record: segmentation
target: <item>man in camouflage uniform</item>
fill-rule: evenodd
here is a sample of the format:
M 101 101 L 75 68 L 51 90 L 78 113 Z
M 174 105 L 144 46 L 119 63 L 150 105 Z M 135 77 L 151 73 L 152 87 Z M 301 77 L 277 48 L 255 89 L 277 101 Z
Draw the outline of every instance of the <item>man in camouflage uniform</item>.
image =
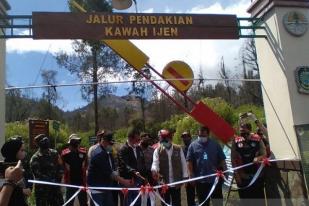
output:
M 63 174 L 62 162 L 60 157 L 57 151 L 49 148 L 50 147 L 49 138 L 45 135 L 41 134 L 35 137 L 35 142 L 39 148 L 35 154 L 32 157 L 30 161 L 30 167 L 36 181 L 37 180 L 58 183 L 60 182 Z M 59 187 L 40 184 L 36 184 L 34 188 L 35 194 L 36 206 L 58 206 L 63 204 L 63 200 L 61 191 Z

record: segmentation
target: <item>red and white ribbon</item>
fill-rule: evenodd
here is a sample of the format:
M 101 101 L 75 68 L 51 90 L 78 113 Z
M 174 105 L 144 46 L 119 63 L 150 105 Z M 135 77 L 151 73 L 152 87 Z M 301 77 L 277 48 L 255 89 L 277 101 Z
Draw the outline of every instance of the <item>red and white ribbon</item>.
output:
M 173 186 L 190 182 L 194 181 L 198 181 L 207 178 L 216 176 L 216 178 L 213 186 L 205 201 L 206 202 L 209 198 L 213 192 L 215 188 L 218 183 L 220 177 L 226 180 L 223 174 L 230 172 L 234 172 L 234 171 L 256 164 L 254 163 L 250 163 L 233 168 L 231 168 L 225 171 L 220 171 L 220 174 L 216 173 L 204 176 L 194 178 L 180 181 L 171 183 L 164 185 L 159 185 L 152 188 L 156 190 L 155 192 L 148 192 L 147 197 L 150 197 L 151 202 L 151 206 L 155 206 L 155 200 L 154 196 L 157 196 L 165 205 L 170 206 L 168 203 L 166 203 L 159 193 L 158 190 L 160 188 L 164 189 Z M 265 166 L 269 166 L 271 162 L 293 160 L 289 158 L 281 159 L 274 159 L 270 160 L 266 158 L 261 161 L 261 165 L 254 176 L 251 181 L 247 186 L 240 188 L 237 187 L 236 189 L 244 189 L 252 186 L 259 176 Z M 75 188 L 80 189 L 63 205 L 65 205 L 76 197 L 81 190 L 86 188 L 84 186 L 80 186 L 65 184 L 56 183 L 44 181 L 34 180 L 28 180 L 28 182 L 36 184 L 42 184 L 46 185 L 66 187 Z M 124 188 L 114 187 L 88 187 L 86 191 L 93 202 L 94 202 L 95 206 L 99 206 L 93 199 L 90 190 L 107 190 L 120 191 L 124 189 Z M 138 195 L 135 199 L 130 206 L 133 206 L 137 202 L 138 198 L 142 195 L 141 188 L 125 188 L 126 190 L 136 191 L 140 191 Z

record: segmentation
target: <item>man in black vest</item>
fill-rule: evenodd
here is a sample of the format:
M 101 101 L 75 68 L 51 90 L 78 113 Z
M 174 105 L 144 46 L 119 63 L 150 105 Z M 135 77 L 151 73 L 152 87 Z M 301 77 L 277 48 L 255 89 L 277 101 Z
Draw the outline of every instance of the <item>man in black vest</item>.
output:
M 161 176 L 165 184 L 171 183 L 182 180 L 188 177 L 188 174 L 185 157 L 181 147 L 172 143 L 172 134 L 168 130 L 164 129 L 160 130 L 158 135 L 160 141 L 160 145 L 154 152 L 152 168 L 151 169 L 153 174 L 153 178 L 158 181 L 160 176 Z M 178 185 L 173 187 L 168 188 L 167 192 L 164 194 L 164 198 L 165 202 L 174 206 L 181 206 L 180 186 L 182 185 Z
M 118 153 L 118 165 L 119 175 L 125 179 L 132 181 L 136 187 L 138 187 L 144 184 L 146 174 L 146 170 L 144 157 L 142 149 L 139 145 L 140 141 L 140 132 L 135 128 L 130 128 L 128 132 L 128 137 L 127 141 L 121 148 Z M 121 194 L 121 199 L 122 205 L 130 205 L 133 200 L 135 199 L 138 194 L 138 191 L 128 191 L 127 197 Z M 140 205 L 140 201 L 136 201 L 136 205 Z

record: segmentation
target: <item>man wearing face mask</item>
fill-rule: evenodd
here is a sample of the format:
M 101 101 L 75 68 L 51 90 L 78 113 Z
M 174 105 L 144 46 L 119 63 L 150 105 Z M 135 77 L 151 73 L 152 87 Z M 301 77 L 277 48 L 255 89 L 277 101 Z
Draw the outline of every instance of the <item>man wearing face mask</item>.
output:
M 145 183 L 146 170 L 145 163 L 144 155 L 142 150 L 139 145 L 140 141 L 140 132 L 135 128 L 129 128 L 127 136 L 128 136 L 127 141 L 120 149 L 118 153 L 118 165 L 119 175 L 125 179 L 132 180 L 135 187 L 139 187 Z M 131 204 L 138 194 L 138 191 L 129 191 L 126 197 L 123 195 L 121 195 L 121 200 L 122 204 L 127 206 Z M 136 205 L 140 205 L 140 201 L 136 201 Z
M 208 128 L 204 126 L 200 126 L 198 139 L 191 143 L 188 149 L 187 157 L 187 161 L 189 174 L 189 178 L 191 178 L 209 175 L 216 173 L 216 170 L 224 170 L 226 166 L 225 165 L 225 160 L 226 158 L 220 145 L 213 140 L 208 137 L 210 132 Z M 215 176 L 203 179 L 197 182 L 191 182 L 191 185 L 196 185 L 196 189 L 199 203 L 204 202 L 210 191 L 214 183 Z M 222 206 L 223 202 L 222 187 L 222 182 L 219 182 L 213 192 L 210 198 L 213 206 Z M 210 201 L 209 198 L 202 206 L 208 206 Z
M 186 184 L 187 203 L 188 206 L 194 206 L 195 204 L 195 185 L 191 184 Z M 186 158 L 188 150 L 188 149 L 190 145 L 192 140 L 191 136 L 189 132 L 186 131 L 181 134 L 181 137 L 184 145 L 183 146 L 183 151 Z
M 87 182 L 89 186 L 96 187 L 114 187 L 114 181 L 118 182 L 125 187 L 132 187 L 131 180 L 127 180 L 119 176 L 117 171 L 112 153 L 113 148 L 112 147 L 114 143 L 113 134 L 111 133 L 106 133 L 100 137 L 100 144 L 101 152 L 94 154 L 90 161 L 88 171 Z M 116 205 L 113 200 L 113 196 L 112 191 L 105 190 L 103 191 L 91 190 L 91 194 L 94 201 L 99 205 L 117 206 Z M 93 202 L 91 205 L 95 205 Z
M 250 123 L 242 123 L 240 126 L 240 136 L 235 138 L 232 143 L 231 158 L 233 167 L 235 167 L 249 163 L 253 162 L 256 163 L 263 160 L 264 157 L 266 157 L 266 151 L 265 146 L 260 136 L 251 132 L 252 128 Z M 247 188 L 238 190 L 239 196 L 242 201 L 244 205 L 248 203 L 256 205 L 264 205 L 264 188 L 263 181 L 262 177 L 259 177 L 254 184 Z M 249 184 L 256 173 L 260 164 L 255 164 L 250 166 L 240 169 L 235 172 L 234 176 L 239 187 L 245 187 Z
M 165 184 L 172 183 L 178 181 L 188 178 L 188 174 L 185 157 L 181 147 L 172 143 L 172 135 L 167 129 L 161 129 L 158 134 L 160 142 L 160 146 L 155 149 L 153 156 L 153 161 L 151 170 L 153 175 L 154 180 L 159 181 L 160 177 L 161 176 Z M 180 206 L 181 204 L 180 185 L 176 185 L 169 188 L 165 194 L 164 193 L 164 198 L 165 202 L 174 206 Z
M 150 135 L 151 134 L 145 133 L 141 135 L 141 141 L 140 145 L 142 149 L 144 155 L 146 171 L 146 177 L 148 181 L 151 185 L 154 185 L 154 182 L 152 178 L 151 169 L 152 164 L 153 160 L 153 157 L 154 149 L 151 147 L 153 140 Z
M 30 161 L 30 167 L 35 179 L 36 180 L 52 182 L 56 183 L 60 183 L 63 174 L 63 170 L 62 161 L 57 151 L 50 148 L 50 144 L 49 139 L 46 135 L 42 134 L 35 137 L 35 144 L 39 147 L 36 153 L 32 157 Z M 61 191 L 60 187 L 44 185 L 40 184 L 36 184 L 34 188 L 36 200 L 36 206 L 45 206 L 47 205 L 52 206 L 58 206 L 63 204 L 63 200 Z
M 69 138 L 68 144 L 69 144 L 68 148 L 64 149 L 61 154 L 62 159 L 64 163 L 64 181 L 66 184 L 70 184 L 80 186 L 86 186 L 86 181 L 85 176 L 86 178 L 87 158 L 87 152 L 85 148 L 80 147 L 81 138 L 76 135 L 78 134 L 71 134 Z M 80 206 L 81 205 L 86 205 L 87 203 L 87 195 L 85 191 L 81 191 L 78 196 Z M 68 201 L 74 194 L 78 189 L 76 188 L 66 188 L 66 201 Z M 67 205 L 71 205 L 73 206 L 74 200 L 73 200 Z

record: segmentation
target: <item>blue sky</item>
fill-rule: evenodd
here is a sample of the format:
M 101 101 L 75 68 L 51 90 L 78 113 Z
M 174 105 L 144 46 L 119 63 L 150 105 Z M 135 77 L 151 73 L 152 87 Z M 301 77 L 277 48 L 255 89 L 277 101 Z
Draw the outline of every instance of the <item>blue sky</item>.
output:
M 196 74 L 199 69 L 202 69 L 207 78 L 212 78 L 217 77 L 217 71 L 218 63 L 223 55 L 231 70 L 237 65 L 238 51 L 241 45 L 241 41 L 233 41 L 191 40 L 137 40 L 132 41 L 150 57 L 150 64 L 160 71 L 169 61 L 176 60 L 181 60 L 187 62 Z M 52 69 L 58 71 L 57 80 L 60 83 L 70 83 L 79 82 L 79 80 L 64 69 L 59 68 L 53 56 L 60 50 L 71 51 L 69 40 L 63 41 L 58 41 L 23 39 L 8 39 L 7 44 L 6 67 L 6 80 L 9 85 L 16 86 L 38 85 L 42 84 L 40 73 L 41 69 Z M 222 0 L 218 1 L 212 0 L 165 0 L 161 1 L 155 0 L 137 0 L 138 12 L 144 12 L 151 13 L 155 12 L 160 13 L 213 13 L 238 14 L 239 17 L 248 16 L 246 12 L 251 0 Z M 67 0 L 8 0 L 12 8 L 8 14 L 15 15 L 29 15 L 33 11 L 67 11 Z M 67 87 L 58 89 L 62 97 L 57 103 L 59 107 L 65 110 L 72 110 L 87 104 L 81 97 L 78 87 Z M 126 93 L 123 87 L 118 89 L 117 95 L 122 95 Z M 30 93 L 35 97 L 41 90 L 35 90 Z M 132 6 L 130 9 L 123 12 L 136 12 Z

